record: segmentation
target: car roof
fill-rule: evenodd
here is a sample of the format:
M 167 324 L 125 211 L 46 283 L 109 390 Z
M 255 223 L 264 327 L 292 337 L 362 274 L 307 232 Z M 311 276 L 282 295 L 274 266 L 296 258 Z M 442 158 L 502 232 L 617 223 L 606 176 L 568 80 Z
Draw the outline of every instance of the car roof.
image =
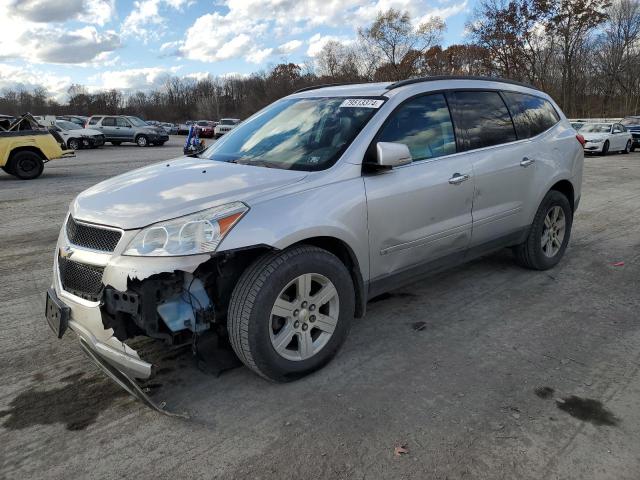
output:
M 391 97 L 408 90 L 418 93 L 423 92 L 454 89 L 479 88 L 496 89 L 518 91 L 544 97 L 550 98 L 547 94 L 530 85 L 520 82 L 500 78 L 467 76 L 434 76 L 405 80 L 397 82 L 386 82 L 351 84 L 338 84 L 320 85 L 316 87 L 308 87 L 295 92 L 289 97 L 296 98 L 304 98 L 328 96 L 379 96 Z

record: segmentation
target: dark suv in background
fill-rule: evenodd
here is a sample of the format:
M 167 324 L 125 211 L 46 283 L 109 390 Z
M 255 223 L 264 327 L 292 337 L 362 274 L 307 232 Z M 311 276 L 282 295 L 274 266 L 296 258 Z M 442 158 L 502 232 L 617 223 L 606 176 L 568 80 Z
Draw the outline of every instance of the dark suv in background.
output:
M 101 116 L 92 116 L 87 123 L 86 128 L 96 129 L 102 132 L 105 136 L 105 140 L 110 142 L 114 145 L 119 145 L 124 142 L 132 142 L 142 147 L 152 145 L 162 145 L 169 140 L 169 136 L 164 128 L 150 125 L 137 117 L 133 116 Z
M 640 116 L 628 116 L 624 118 L 619 122 L 632 134 L 633 139 L 633 143 L 631 147 L 631 151 L 633 151 L 637 148 L 640 148 Z

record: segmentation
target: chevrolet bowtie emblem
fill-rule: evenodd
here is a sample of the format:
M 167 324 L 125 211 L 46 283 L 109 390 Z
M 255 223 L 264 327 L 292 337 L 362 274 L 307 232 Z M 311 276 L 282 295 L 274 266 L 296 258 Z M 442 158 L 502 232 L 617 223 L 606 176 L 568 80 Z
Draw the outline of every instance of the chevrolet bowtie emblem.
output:
M 64 258 L 68 258 L 72 256 L 73 252 L 73 251 L 70 246 L 60 247 L 60 256 Z

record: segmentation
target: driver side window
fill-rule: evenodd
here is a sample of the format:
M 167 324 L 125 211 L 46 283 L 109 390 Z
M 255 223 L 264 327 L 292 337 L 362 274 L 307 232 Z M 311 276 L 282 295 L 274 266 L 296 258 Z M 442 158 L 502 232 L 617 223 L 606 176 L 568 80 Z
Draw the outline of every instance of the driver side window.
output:
M 120 117 L 117 117 L 116 120 L 116 126 L 121 127 L 128 127 L 130 126 L 129 122 L 125 119 Z
M 377 141 L 399 143 L 407 145 L 411 153 L 413 161 L 428 159 L 455 153 L 456 149 L 453 127 L 444 95 L 440 94 L 432 94 L 415 98 L 407 101 L 398 108 L 389 118 L 378 136 Z

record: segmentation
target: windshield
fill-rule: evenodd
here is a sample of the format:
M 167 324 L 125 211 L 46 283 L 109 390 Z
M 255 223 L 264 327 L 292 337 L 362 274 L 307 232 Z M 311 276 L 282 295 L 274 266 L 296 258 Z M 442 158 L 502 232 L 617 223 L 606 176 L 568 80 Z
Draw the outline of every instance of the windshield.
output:
M 581 132 L 586 133 L 610 133 L 611 129 L 611 125 L 609 124 L 585 124 L 580 130 Z
M 250 120 L 241 124 L 203 153 L 202 156 L 215 160 L 272 167 L 285 169 L 309 171 L 322 170 L 331 167 L 385 100 L 381 99 L 362 101 L 358 104 L 344 98 L 307 98 L 305 99 L 288 99 L 277 102 L 266 108 Z
M 74 130 L 79 128 L 80 127 L 76 124 L 69 121 L 59 120 L 61 121 L 56 121 L 56 126 L 64 130 Z
M 627 126 L 640 125 L 640 117 L 627 117 L 620 121 L 620 122 L 623 126 Z
M 139 127 L 148 126 L 148 124 L 137 117 L 129 116 L 130 117 L 126 117 L 134 126 Z

